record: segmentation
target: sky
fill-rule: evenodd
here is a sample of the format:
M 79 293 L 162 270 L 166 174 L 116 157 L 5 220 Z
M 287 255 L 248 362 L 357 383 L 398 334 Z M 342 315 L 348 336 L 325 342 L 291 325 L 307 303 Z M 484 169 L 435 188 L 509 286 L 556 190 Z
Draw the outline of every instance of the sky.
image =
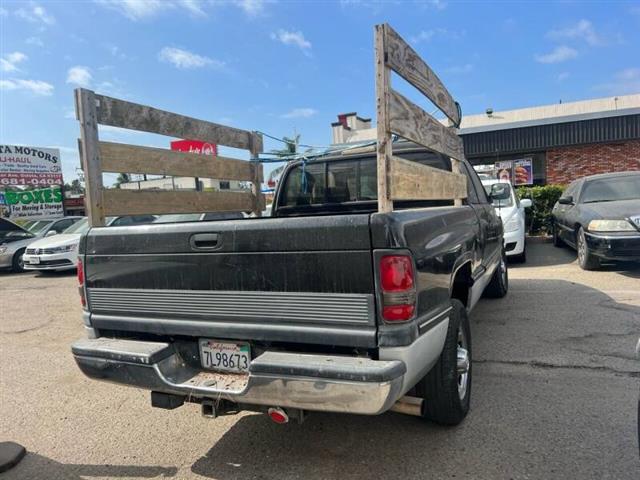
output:
M 104 94 L 215 122 L 266 133 L 279 138 L 299 133 L 302 143 L 321 146 L 331 143 L 331 125 L 338 113 L 355 111 L 362 117 L 375 117 L 373 45 L 373 25 L 387 22 L 408 41 L 441 78 L 466 114 L 480 113 L 491 107 L 495 111 L 640 92 L 640 2 L 617 1 L 597 2 L 464 2 L 440 0 L 422 1 L 151 0 L 19 1 L 0 0 L 0 143 L 60 148 L 65 182 L 76 178 L 79 165 L 76 140 L 79 135 L 73 104 L 73 88 L 82 87 Z M 101 140 L 168 148 L 170 138 L 100 126 Z M 422 98 L 395 77 L 392 84 L 419 104 Z M 266 139 L 265 150 L 283 147 L 279 143 Z M 240 158 L 248 158 L 241 152 L 230 152 Z

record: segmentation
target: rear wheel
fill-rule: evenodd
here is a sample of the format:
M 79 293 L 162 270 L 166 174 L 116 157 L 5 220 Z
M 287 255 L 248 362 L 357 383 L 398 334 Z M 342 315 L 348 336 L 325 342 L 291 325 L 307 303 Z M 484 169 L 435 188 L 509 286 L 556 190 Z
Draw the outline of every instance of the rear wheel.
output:
M 576 246 L 578 259 L 578 263 L 581 268 L 585 270 L 592 270 L 596 269 L 600 267 L 600 262 L 598 258 L 591 253 L 588 246 L 586 241 L 586 237 L 584 231 L 582 227 L 580 227 L 577 233 L 576 237 Z
M 24 268 L 24 263 L 23 256 L 25 252 L 25 249 L 21 249 L 16 252 L 13 257 L 12 262 L 12 271 L 17 273 L 21 273 L 25 271 Z
M 503 252 L 499 263 L 495 270 L 491 279 L 484 292 L 484 296 L 492 298 L 502 298 L 508 293 L 508 271 L 507 267 L 506 256 L 504 252 Z
M 423 417 L 427 419 L 443 425 L 457 425 L 464 419 L 469 410 L 472 378 L 471 357 L 471 338 L 469 324 L 465 307 L 459 300 L 453 299 L 446 339 L 443 350 L 437 363 L 415 387 L 416 395 L 424 399 L 424 406 Z

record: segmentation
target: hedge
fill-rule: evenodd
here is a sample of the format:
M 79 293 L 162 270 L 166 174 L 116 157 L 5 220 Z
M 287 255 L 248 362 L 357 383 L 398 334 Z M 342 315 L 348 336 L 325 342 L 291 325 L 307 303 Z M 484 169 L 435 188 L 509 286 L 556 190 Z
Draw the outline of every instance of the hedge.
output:
M 527 222 L 529 234 L 550 234 L 552 230 L 551 216 L 551 212 L 555 204 L 560 197 L 566 186 L 558 185 L 543 185 L 545 186 L 517 187 L 516 190 L 520 199 L 527 198 L 532 199 L 533 208 L 527 209 Z

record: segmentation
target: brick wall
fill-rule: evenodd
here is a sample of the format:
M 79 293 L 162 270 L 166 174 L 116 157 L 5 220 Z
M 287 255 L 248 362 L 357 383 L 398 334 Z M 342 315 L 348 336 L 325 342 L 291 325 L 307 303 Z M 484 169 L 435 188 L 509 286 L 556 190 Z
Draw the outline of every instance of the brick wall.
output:
M 626 142 L 565 147 L 547 150 L 546 155 L 546 184 L 566 184 L 578 178 L 595 174 L 631 170 L 640 171 L 640 140 L 631 140 Z

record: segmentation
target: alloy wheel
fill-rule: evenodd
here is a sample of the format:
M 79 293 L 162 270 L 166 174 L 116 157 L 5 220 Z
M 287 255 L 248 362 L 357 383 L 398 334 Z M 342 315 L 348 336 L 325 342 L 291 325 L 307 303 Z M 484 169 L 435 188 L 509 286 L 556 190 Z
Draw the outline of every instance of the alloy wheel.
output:
M 461 400 L 465 398 L 467 391 L 469 378 L 470 360 L 468 350 L 468 342 L 464 330 L 460 327 L 458 328 L 457 343 L 457 364 L 458 386 L 458 393 Z

